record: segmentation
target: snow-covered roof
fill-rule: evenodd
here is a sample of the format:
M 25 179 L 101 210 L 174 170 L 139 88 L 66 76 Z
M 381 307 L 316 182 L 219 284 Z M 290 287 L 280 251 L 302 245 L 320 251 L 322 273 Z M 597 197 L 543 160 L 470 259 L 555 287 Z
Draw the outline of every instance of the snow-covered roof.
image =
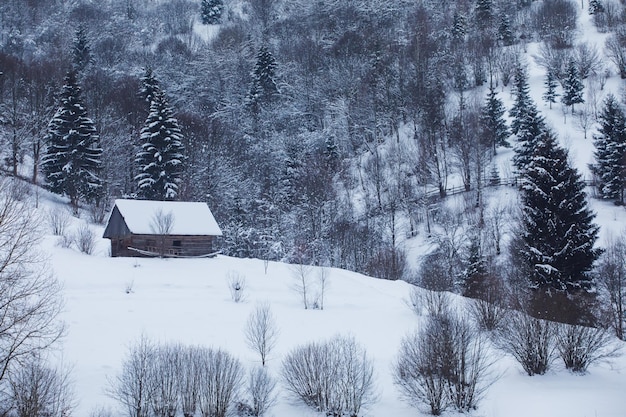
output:
M 166 234 L 175 235 L 202 235 L 221 236 L 222 232 L 209 208 L 206 203 L 198 202 L 183 202 L 116 199 L 115 204 L 128 228 L 134 234 L 162 234 L 162 228 L 158 226 L 158 218 L 171 215 L 172 221 L 171 227 Z

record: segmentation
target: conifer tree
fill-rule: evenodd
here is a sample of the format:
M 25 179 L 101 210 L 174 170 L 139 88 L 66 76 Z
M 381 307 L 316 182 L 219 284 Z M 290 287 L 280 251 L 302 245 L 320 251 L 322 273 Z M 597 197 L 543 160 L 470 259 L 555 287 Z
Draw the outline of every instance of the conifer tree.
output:
M 220 23 L 224 7 L 223 0 L 202 0 L 201 5 L 201 19 L 203 24 L 216 24 Z
M 500 23 L 498 29 L 498 38 L 502 41 L 503 45 L 508 46 L 512 45 L 515 41 L 515 37 L 511 27 L 511 23 L 509 15 L 507 13 L 503 13 L 500 18 Z
M 476 21 L 479 27 L 484 28 L 488 27 L 491 23 L 493 18 L 493 0 L 477 0 L 476 2 L 475 11 Z
M 177 198 L 183 169 L 184 149 L 182 142 L 183 136 L 177 120 L 174 115 L 161 89 L 155 91 L 148 116 L 141 132 L 142 148 L 138 153 L 135 160 L 139 167 L 139 173 L 135 178 L 138 183 L 138 194 L 140 198 L 158 200 L 173 200 Z
M 547 128 L 543 116 L 541 116 L 534 103 L 530 100 L 525 111 L 525 117 L 520 121 L 518 126 L 517 141 L 513 158 L 514 165 L 520 175 L 524 173 L 532 157 L 535 153 L 535 148 L 537 143 L 537 139 L 545 132 Z
M 153 100 L 155 93 L 160 90 L 159 83 L 150 67 L 147 67 L 144 72 L 144 74 L 141 78 L 141 86 L 140 95 L 150 104 Z
M 515 69 L 513 91 L 514 96 L 515 94 L 515 101 L 509 112 L 510 117 L 513 119 L 511 123 L 511 132 L 517 135 L 521 124 L 523 123 L 526 118 L 528 110 L 530 107 L 534 106 L 530 97 L 530 91 L 527 78 L 526 69 L 520 64 L 518 64 Z
M 599 117 L 600 127 L 598 133 L 593 137 L 596 150 L 594 154 L 596 163 L 591 166 L 591 170 L 596 176 L 599 183 L 598 188 L 600 195 L 604 198 L 624 202 L 624 189 L 626 185 L 626 117 L 618 102 L 613 95 L 608 95 L 605 100 L 603 109 Z
M 563 91 L 562 102 L 567 106 L 572 106 L 572 113 L 574 110 L 574 106 L 575 104 L 584 102 L 583 91 L 584 86 L 581 80 L 577 66 L 574 60 L 569 59 L 566 77 L 563 83 Z
M 457 43 L 461 43 L 464 39 L 467 32 L 467 22 L 465 16 L 455 11 L 453 18 L 452 31 L 451 29 L 453 41 Z
M 530 272 L 531 287 L 542 292 L 587 290 L 592 287 L 591 271 L 594 263 L 600 255 L 600 251 L 594 248 L 599 228 L 593 222 L 595 216 L 588 207 L 584 190 L 585 185 L 577 171 L 569 165 L 567 151 L 558 145 L 554 134 L 548 130 L 544 130 L 536 142 L 535 152 L 525 172 L 522 189 L 522 223 L 523 227 L 521 255 Z
M 549 102 L 549 108 L 551 109 L 553 103 L 556 103 L 556 97 L 558 97 L 558 93 L 556 91 L 557 84 L 557 80 L 552 70 L 548 70 L 544 84 L 546 90 L 542 97 L 544 101 Z
M 484 134 L 492 145 L 494 154 L 495 156 L 497 146 L 509 147 L 511 146 L 507 140 L 509 135 L 509 131 L 504 118 L 505 110 L 504 106 L 501 100 L 497 97 L 497 93 L 493 85 L 491 85 L 489 91 L 485 105 L 482 110 L 481 121 Z
M 77 210 L 80 199 L 91 201 L 96 200 L 102 195 L 102 182 L 99 176 L 101 165 L 102 150 L 98 142 L 98 137 L 94 123 L 88 116 L 80 97 L 81 91 L 77 83 L 75 72 L 69 72 L 65 77 L 63 90 L 60 97 L 60 106 L 48 126 L 46 139 L 47 149 L 42 159 L 42 169 L 46 177 L 48 188 L 53 192 L 66 195 L 70 198 L 71 205 Z
M 468 256 L 466 262 L 466 267 L 462 274 L 461 290 L 464 296 L 474 298 L 480 298 L 485 295 L 487 284 L 488 272 L 487 263 L 483 254 L 480 241 L 480 236 L 478 235 L 471 238 L 468 250 Z
M 92 54 L 85 27 L 81 24 L 78 27 L 75 33 L 71 52 L 72 58 L 72 65 L 75 72 L 78 73 L 82 72 L 93 60 Z
M 278 93 L 278 88 L 275 80 L 276 76 L 275 72 L 277 67 L 275 59 L 273 55 L 266 46 L 262 46 L 257 55 L 257 60 L 252 75 L 253 79 L 251 88 L 248 97 L 248 105 L 257 111 L 261 104 L 270 102 L 274 100 Z

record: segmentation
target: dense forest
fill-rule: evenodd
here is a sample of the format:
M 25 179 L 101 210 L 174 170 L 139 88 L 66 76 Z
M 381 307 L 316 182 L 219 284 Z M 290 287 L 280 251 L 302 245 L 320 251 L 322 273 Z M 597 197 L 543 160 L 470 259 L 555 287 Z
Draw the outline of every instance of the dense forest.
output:
M 590 288 L 589 272 L 601 253 L 594 246 L 598 232 L 585 202 L 584 186 L 529 96 L 524 56 L 528 42 L 542 41 L 539 59 L 546 70 L 546 103 L 560 102 L 574 113 L 585 81 L 601 86 L 612 72 L 626 78 L 626 17 L 623 4 L 614 0 L 592 1 L 587 5 L 568 0 L 382 1 L 373 0 L 321 1 L 115 0 L 7 0 L 0 5 L 0 90 L 4 169 L 69 197 L 72 205 L 102 222 L 114 197 L 207 201 L 224 230 L 222 252 L 229 255 L 341 267 L 388 279 L 418 280 L 431 289 L 454 289 L 469 295 L 485 290 L 473 281 L 499 265 L 504 222 L 509 221 L 502 209 L 484 204 L 481 189 L 514 178 L 522 184 L 522 221 L 528 236 L 508 248 L 530 264 L 533 285 L 561 290 Z M 417 279 L 407 267 L 406 238 L 430 231 L 437 226 L 438 249 L 426 258 Z M 624 174 L 618 158 L 595 167 L 603 197 L 623 201 Z M 591 13 L 598 30 L 611 33 L 603 51 L 576 39 L 576 18 L 581 13 Z M 465 213 L 453 213 L 436 204 L 454 186 L 467 192 Z M 517 146 L 512 172 L 502 172 L 491 162 L 500 149 Z M 542 179 L 543 162 L 532 159 L 541 153 L 559 173 Z M 544 198 L 551 180 L 567 186 L 567 193 Z M 508 113 L 500 97 L 505 87 L 510 87 L 516 101 Z M 560 253 L 578 239 L 576 251 L 546 259 L 546 250 Z M 558 242 L 536 237 L 533 227 L 550 237 L 560 233 Z M 552 199 L 571 200 L 569 215 Z M 554 226 L 553 214 L 563 217 L 563 224 Z M 566 235 L 576 223 L 578 237 Z M 518 276 L 527 272 L 523 265 L 517 265 Z M 583 262 L 565 268 L 574 258 Z

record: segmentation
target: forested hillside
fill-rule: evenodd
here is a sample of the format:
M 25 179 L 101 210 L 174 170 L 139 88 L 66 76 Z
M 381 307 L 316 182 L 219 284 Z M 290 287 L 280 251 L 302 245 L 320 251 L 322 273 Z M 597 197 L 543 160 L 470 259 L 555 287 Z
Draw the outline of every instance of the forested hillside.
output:
M 448 264 L 446 289 L 456 287 L 474 252 L 492 260 L 501 254 L 502 223 L 512 220 L 484 201 L 482 189 L 504 180 L 522 182 L 539 137 L 553 135 L 538 106 L 529 96 L 528 62 L 546 69 L 545 103 L 562 107 L 564 118 L 594 133 L 602 116 L 606 79 L 625 76 L 624 4 L 614 0 L 576 2 L 568 0 L 391 1 L 292 1 L 270 0 L 230 1 L 205 0 L 11 1 L 0 4 L 0 47 L 3 154 L 6 173 L 25 177 L 69 198 L 73 207 L 89 207 L 95 220 L 102 220 L 114 198 L 123 196 L 208 202 L 224 230 L 223 254 L 343 267 L 388 279 L 415 279 L 406 263 L 414 264 L 415 253 L 407 258 L 406 239 L 435 227 L 442 237 L 456 220 L 463 222 L 464 240 L 451 246 L 440 241 L 438 252 L 449 252 L 434 262 Z M 599 180 L 599 196 L 623 202 L 624 177 L 619 149 L 610 162 L 601 149 L 592 170 Z M 561 268 L 542 258 L 527 262 L 538 275 L 535 280 L 558 289 L 586 287 L 589 277 L 547 278 L 541 272 Z M 465 220 L 436 203 L 453 189 L 467 191 Z M 577 23 L 581 15 L 592 15 L 596 31 L 608 34 L 604 46 L 586 42 Z M 561 250 L 564 243 L 526 242 L 518 255 L 533 258 L 528 251 Z M 596 244 L 592 212 L 581 231 L 589 251 Z M 513 163 L 494 162 L 494 157 L 515 145 Z M 588 251 L 586 264 L 574 267 L 586 275 L 600 254 Z M 523 201 L 530 211 L 548 209 L 528 194 Z M 573 170 L 569 194 L 585 192 Z M 621 113 L 621 91 L 614 91 L 614 107 Z M 573 195 L 577 214 L 586 200 Z M 527 46 L 539 42 L 538 54 L 529 54 Z M 566 234 L 569 217 L 555 233 Z M 496 241 L 492 252 L 482 240 Z M 568 251 L 563 262 L 579 258 Z

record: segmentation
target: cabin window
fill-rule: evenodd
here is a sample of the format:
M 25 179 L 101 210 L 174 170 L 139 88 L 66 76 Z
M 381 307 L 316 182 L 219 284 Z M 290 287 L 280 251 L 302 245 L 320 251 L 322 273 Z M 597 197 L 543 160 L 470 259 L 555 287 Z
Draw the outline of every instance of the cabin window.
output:
M 181 247 L 182 245 L 182 241 L 180 240 L 174 240 L 173 243 L 173 247 Z

